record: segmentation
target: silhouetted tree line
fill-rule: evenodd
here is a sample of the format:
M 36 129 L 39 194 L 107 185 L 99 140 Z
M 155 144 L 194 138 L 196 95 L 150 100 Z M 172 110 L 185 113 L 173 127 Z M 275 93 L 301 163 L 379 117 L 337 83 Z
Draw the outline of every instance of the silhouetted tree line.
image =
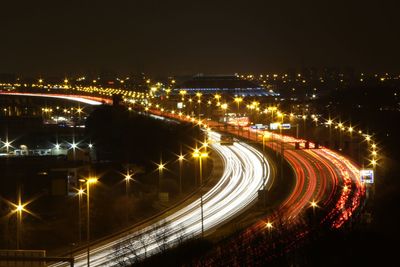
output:
M 158 223 L 132 237 L 127 237 L 124 241 L 119 243 L 114 246 L 114 253 L 110 257 L 110 261 L 118 266 L 138 266 L 142 267 L 153 266 L 180 266 L 203 254 L 211 249 L 212 245 L 209 241 L 202 239 L 194 238 L 190 235 L 186 233 L 186 229 L 181 225 L 174 228 L 167 221 L 162 221 Z M 148 249 L 156 245 L 156 248 L 152 250 Z M 171 240 L 172 237 L 176 239 Z

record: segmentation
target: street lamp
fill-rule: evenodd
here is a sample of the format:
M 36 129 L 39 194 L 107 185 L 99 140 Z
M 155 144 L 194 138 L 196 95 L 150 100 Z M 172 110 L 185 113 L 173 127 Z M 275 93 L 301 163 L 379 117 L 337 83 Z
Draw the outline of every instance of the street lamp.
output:
M 162 162 L 162 159 L 158 165 L 157 163 L 157 169 L 159 173 L 159 179 L 158 188 L 159 186 L 158 190 L 160 193 L 161 189 L 161 182 L 163 171 L 165 168 L 165 166 L 166 164 Z
M 131 176 L 130 172 L 128 168 L 127 173 L 128 174 L 124 175 L 124 178 L 126 186 L 126 195 L 128 198 L 129 194 L 129 190 L 130 180 L 132 180 L 132 174 Z
M 3 143 L 3 147 L 7 148 L 6 149 L 7 155 L 9 152 L 9 148 L 13 146 L 11 145 L 12 141 L 9 141 L 7 137 L 5 142 L 1 141 Z
M 313 200 L 313 201 L 310 202 L 310 205 L 313 209 L 313 214 L 315 217 L 315 208 L 317 208 L 318 207 L 317 202 Z
M 327 124 L 329 127 L 329 146 L 331 146 L 332 133 L 331 129 L 332 123 L 333 125 L 333 121 L 332 119 L 328 119 Z
M 179 165 L 179 191 L 181 195 L 182 193 L 182 168 L 183 162 L 185 158 L 184 155 L 180 154 L 178 157 Z
M 268 132 L 264 132 L 262 136 L 263 153 L 264 152 L 265 154 L 265 139 L 270 137 L 270 134 Z
M 86 183 L 86 187 L 87 197 L 86 196 L 87 202 L 87 266 L 90 267 L 90 224 L 90 185 L 95 184 L 99 181 L 98 180 L 96 177 L 90 177 L 86 179 L 80 179 L 81 182 L 85 182 Z
M 82 197 L 84 193 L 84 191 L 81 186 L 77 193 L 78 197 L 78 221 L 79 235 L 79 243 L 81 243 L 82 237 L 81 220 L 81 203 Z
M 4 200 L 13 208 L 11 211 L 10 215 L 14 214 L 15 212 L 17 221 L 16 228 L 16 249 L 19 250 L 20 248 L 21 238 L 22 218 L 23 212 L 30 214 L 34 216 L 36 215 L 32 213 L 32 212 L 26 209 L 26 206 L 32 202 L 34 200 L 31 200 L 25 203 L 22 203 L 21 197 L 21 193 L 22 192 L 18 191 L 18 196 L 17 203 L 13 203 L 7 200 Z
M 226 124 L 227 123 L 226 112 L 228 108 L 228 104 L 226 103 L 222 104 L 221 103 L 221 107 L 224 112 L 224 123 Z
M 239 97 L 235 97 L 234 100 L 237 104 L 237 113 L 239 113 L 240 109 L 240 104 L 243 100 L 243 98 Z
M 271 232 L 271 231 L 273 227 L 273 226 L 272 222 L 268 221 L 265 226 L 267 229 L 270 234 Z
M 202 237 L 204 237 L 204 219 L 203 206 L 203 202 L 202 183 L 202 179 L 203 181 L 202 174 L 202 159 L 208 157 L 208 153 L 206 152 L 201 152 L 197 149 L 196 148 L 192 155 L 194 158 L 199 160 L 199 166 L 200 184 L 201 188 L 200 189 L 201 196 L 200 200 L 201 212 L 201 223 L 202 233 Z
M 184 101 L 184 96 L 186 95 L 187 91 L 185 90 L 180 90 L 179 93 L 182 97 L 181 100 Z

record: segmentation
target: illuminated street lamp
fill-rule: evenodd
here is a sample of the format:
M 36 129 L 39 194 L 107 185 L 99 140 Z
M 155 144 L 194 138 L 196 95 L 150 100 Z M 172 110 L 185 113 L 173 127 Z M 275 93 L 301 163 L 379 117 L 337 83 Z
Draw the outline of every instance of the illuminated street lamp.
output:
M 263 136 L 262 134 L 262 139 L 263 151 L 265 154 L 265 139 L 270 137 L 270 134 L 268 132 L 264 132 Z
M 82 227 L 81 222 L 82 224 L 81 215 L 81 203 L 84 192 L 84 188 L 83 190 L 82 187 L 78 190 L 77 194 L 78 196 L 78 220 L 79 236 L 79 243 L 81 243 L 82 237 Z
M 243 98 L 241 97 L 235 97 L 234 100 L 237 104 L 237 113 L 239 113 L 240 108 L 240 104 L 243 100 Z
M 70 148 L 74 150 L 77 148 L 78 148 L 78 144 L 74 142 L 72 144 L 71 142 L 71 147 Z
M 130 182 L 132 180 L 132 176 L 129 172 L 129 170 L 127 170 L 127 174 L 124 177 L 126 188 L 126 195 L 128 198 L 129 194 L 129 190 Z
M 184 155 L 182 155 L 182 153 L 178 156 L 179 166 L 179 191 L 181 195 L 182 193 L 182 168 L 183 162 L 185 159 Z
M 17 219 L 16 226 L 16 249 L 18 250 L 20 249 L 21 237 L 21 233 L 23 214 L 24 212 L 32 215 L 37 216 L 27 209 L 26 210 L 26 206 L 30 204 L 33 200 L 31 200 L 25 203 L 22 203 L 21 197 L 21 193 L 22 192 L 18 191 L 18 196 L 17 203 L 14 203 L 7 200 L 5 200 L 12 208 L 12 209 L 9 215 L 16 214 L 16 221 Z
M 310 202 L 310 206 L 311 206 L 313 210 L 313 214 L 315 217 L 315 208 L 317 208 L 318 207 L 317 202 L 313 200 L 313 201 Z
M 184 101 L 184 98 L 187 93 L 187 91 L 185 90 L 180 90 L 179 93 L 182 97 L 181 100 Z
M 161 189 L 161 183 L 163 172 L 163 171 L 165 168 L 165 166 L 166 164 L 162 162 L 162 159 L 158 165 L 157 163 L 157 168 L 159 175 L 159 181 L 158 185 L 159 189 L 158 189 L 160 193 Z
M 99 181 L 98 180 L 96 177 L 90 177 L 86 179 L 80 179 L 81 182 L 85 182 L 86 184 L 86 191 L 87 197 L 86 195 L 87 203 L 87 266 L 90 267 L 90 185 L 95 184 Z
M 200 186 L 201 186 L 200 190 L 201 196 L 200 200 L 201 212 L 201 221 L 202 237 L 204 237 L 204 223 L 203 204 L 203 194 L 201 188 L 202 190 L 202 180 L 203 182 L 202 173 L 202 159 L 208 157 L 208 153 L 204 152 L 201 152 L 196 148 L 192 155 L 194 158 L 199 160 L 199 166 L 200 182 Z
M 270 234 L 271 232 L 271 231 L 273 227 L 273 226 L 272 222 L 268 221 L 265 226 L 267 229 Z
M 8 154 L 9 152 L 9 148 L 12 147 L 11 144 L 13 142 L 8 141 L 8 140 L 7 138 L 5 142 L 2 141 L 3 145 L 4 143 L 3 147 L 5 147 Z
M 377 160 L 376 159 L 372 159 L 371 161 L 370 159 L 370 164 L 375 168 L 377 164 Z
M 329 145 L 331 145 L 332 133 L 331 126 L 332 128 L 333 120 L 329 118 L 327 121 L 327 125 L 329 126 Z
M 222 104 L 221 103 L 221 108 L 224 112 L 224 122 L 227 123 L 226 113 L 228 108 L 228 104 L 226 103 Z

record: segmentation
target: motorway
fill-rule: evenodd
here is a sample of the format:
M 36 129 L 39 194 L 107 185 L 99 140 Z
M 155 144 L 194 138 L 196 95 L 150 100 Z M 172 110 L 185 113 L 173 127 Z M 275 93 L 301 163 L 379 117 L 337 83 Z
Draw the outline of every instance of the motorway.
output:
M 281 203 L 277 213 L 283 215 L 282 220 L 295 222 L 299 220 L 303 211 L 308 208 L 326 209 L 323 211 L 327 214 L 323 220 L 328 221 L 332 228 L 339 228 L 348 220 L 360 205 L 361 201 L 365 194 L 365 185 L 360 182 L 360 176 L 359 167 L 353 162 L 344 156 L 338 153 L 324 147 L 317 149 L 302 149 L 296 150 L 294 146 L 295 142 L 305 142 L 305 140 L 297 139 L 293 137 L 271 132 L 261 132 L 253 131 L 249 130 L 241 133 L 243 137 L 257 142 L 262 143 L 263 134 L 269 137 L 263 140 L 265 145 L 278 153 L 283 153 L 285 159 L 294 171 L 295 179 L 295 185 L 289 196 Z M 273 221 L 278 218 L 271 216 L 261 221 L 254 227 L 260 229 L 265 229 L 265 221 Z M 232 128 L 227 128 L 226 131 L 235 134 L 239 132 Z M 316 203 L 315 207 L 311 207 L 311 203 Z M 311 142 L 310 147 L 315 146 Z
M 249 145 L 240 143 L 236 143 L 232 146 L 223 146 L 218 143 L 219 134 L 215 132 L 209 132 L 209 137 L 212 142 L 211 147 L 222 158 L 224 165 L 224 171 L 221 178 L 216 185 L 206 192 L 202 193 L 203 205 L 204 231 L 206 234 L 218 226 L 227 222 L 248 208 L 257 198 L 258 190 L 268 183 L 270 179 L 270 166 L 261 153 Z M 136 248 L 136 254 L 150 254 L 158 252 L 160 247 L 166 244 L 169 246 L 178 242 L 179 240 L 201 235 L 202 228 L 201 219 L 201 195 L 196 200 L 178 209 L 170 215 L 166 216 L 160 216 L 157 223 L 142 228 L 138 227 L 130 232 L 95 245 L 91 248 L 90 259 L 90 266 L 113 266 L 117 264 L 115 261 L 115 247 L 119 244 L 130 244 L 146 236 L 146 247 L 140 246 Z M 85 250 L 74 254 L 75 266 L 86 266 L 87 255 Z M 63 263 L 58 263 L 50 266 L 69 266 Z M 162 238 L 163 244 L 160 243 L 160 234 L 162 234 Z
M 268 139 L 264 140 L 266 146 L 279 153 L 283 152 L 284 158 L 295 172 L 295 184 L 288 197 L 281 204 L 278 209 L 278 213 L 284 215 L 284 220 L 295 222 L 301 218 L 301 214 L 314 203 L 313 208 L 325 209 L 326 216 L 324 220 L 329 222 L 332 228 L 339 228 L 347 221 L 361 204 L 361 200 L 365 193 L 365 186 L 359 181 L 359 168 L 347 158 L 333 151 L 323 147 L 319 149 L 294 149 L 294 142 L 302 142 L 306 141 L 268 131 Z M 203 196 L 204 220 L 204 231 L 209 231 L 218 225 L 225 222 L 245 209 L 257 196 L 257 192 L 270 177 L 269 165 L 258 151 L 243 143 L 235 143 L 235 146 L 223 146 L 213 143 L 212 148 L 221 156 L 225 164 L 224 174 L 218 184 Z M 187 237 L 201 234 L 200 200 L 198 199 L 185 207 L 178 210 L 170 216 L 159 219 L 165 222 L 168 232 L 168 242 L 174 243 L 183 236 Z M 147 248 L 148 253 L 156 252 L 159 245 L 154 238 L 162 227 L 151 225 L 125 236 L 115 239 L 104 245 L 99 245 L 93 248 L 91 256 L 94 266 L 112 265 L 111 258 L 114 246 L 129 239 L 145 235 L 149 236 L 150 244 Z M 223 130 L 261 144 L 264 132 L 260 132 L 249 130 L 240 132 L 232 127 L 228 127 Z M 277 220 L 275 216 L 270 216 L 254 225 L 252 230 L 265 229 L 265 222 Z M 83 252 L 76 254 L 77 266 L 84 266 L 86 257 Z M 183 118 L 175 114 L 162 113 L 161 115 L 181 119 Z M 220 126 L 216 122 L 207 121 L 210 127 Z M 216 132 L 210 137 L 218 139 Z M 139 252 L 144 253 L 143 249 Z
M 87 104 L 92 105 L 100 105 L 104 103 L 108 103 L 110 104 L 113 102 L 110 100 L 96 97 L 84 96 L 69 95 L 57 94 L 47 94 L 31 93 L 11 92 L 1 92 L 0 90 L 0 95 L 22 96 L 37 97 L 53 98 L 73 101 Z

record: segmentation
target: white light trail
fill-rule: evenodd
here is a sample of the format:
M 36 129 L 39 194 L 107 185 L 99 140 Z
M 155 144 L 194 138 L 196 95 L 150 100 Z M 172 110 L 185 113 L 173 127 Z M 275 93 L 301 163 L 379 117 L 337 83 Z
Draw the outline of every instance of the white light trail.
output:
M 270 166 L 261 153 L 254 148 L 246 144 L 236 142 L 233 146 L 224 146 L 214 142 L 211 146 L 221 157 L 224 163 L 225 168 L 221 178 L 216 185 L 203 195 L 203 207 L 204 231 L 209 232 L 219 226 L 227 222 L 234 217 L 246 210 L 250 205 L 258 197 L 258 191 L 267 183 L 270 178 Z M 167 241 L 169 245 L 175 244 L 180 237 L 189 238 L 195 236 L 201 235 L 201 201 L 199 197 L 193 202 L 172 214 L 158 220 L 166 223 Z M 147 255 L 156 253 L 158 246 L 155 232 L 161 229 L 156 227 L 157 223 L 113 239 L 98 245 L 92 245 L 90 257 L 91 266 L 113 266 L 118 264 L 112 259 L 115 252 L 114 249 L 116 245 L 129 239 L 133 239 L 141 234 L 148 234 Z M 87 255 L 83 250 L 75 255 L 75 266 L 86 266 Z M 216 141 L 220 138 L 218 133 L 210 132 L 209 136 Z M 68 266 L 64 263 L 58 263 L 50 266 Z M 144 255 L 144 249 L 138 253 Z
M 100 105 L 103 103 L 101 102 L 89 99 L 82 97 L 73 96 L 57 95 L 53 95 L 34 93 L 13 93 L 7 92 L 5 93 L 0 93 L 1 94 L 6 95 L 25 96 L 44 97 L 51 98 L 55 98 L 68 100 L 75 101 L 91 105 Z

